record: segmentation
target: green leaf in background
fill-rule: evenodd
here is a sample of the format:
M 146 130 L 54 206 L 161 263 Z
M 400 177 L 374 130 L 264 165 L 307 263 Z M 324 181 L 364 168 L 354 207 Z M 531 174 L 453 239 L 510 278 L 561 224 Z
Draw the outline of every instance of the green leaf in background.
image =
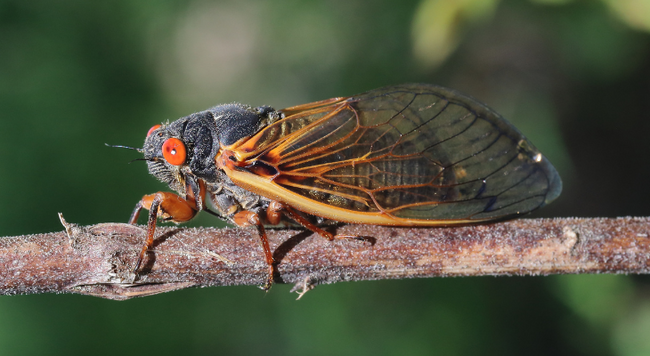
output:
M 487 21 L 500 1 L 496 0 L 463 0 L 457 1 L 435 0 L 423 0 L 416 11 L 412 27 L 413 46 L 414 56 L 423 64 L 428 67 L 436 67 L 443 63 L 459 44 L 467 27 L 481 21 Z

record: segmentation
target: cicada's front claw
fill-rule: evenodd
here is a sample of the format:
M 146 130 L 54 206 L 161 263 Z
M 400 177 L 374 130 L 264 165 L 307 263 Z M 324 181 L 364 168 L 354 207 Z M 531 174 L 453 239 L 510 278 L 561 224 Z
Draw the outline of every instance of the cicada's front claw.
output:
M 129 220 L 129 224 L 136 224 L 139 217 L 140 213 L 143 208 L 149 210 L 149 214 L 147 228 L 147 235 L 145 243 L 140 253 L 136 264 L 133 271 L 136 275 L 147 252 L 153 245 L 157 219 L 159 217 L 166 221 L 181 222 L 185 222 L 190 220 L 195 216 L 198 211 L 196 205 L 193 201 L 184 199 L 176 194 L 168 192 L 158 192 L 153 194 L 144 196 L 137 204 Z

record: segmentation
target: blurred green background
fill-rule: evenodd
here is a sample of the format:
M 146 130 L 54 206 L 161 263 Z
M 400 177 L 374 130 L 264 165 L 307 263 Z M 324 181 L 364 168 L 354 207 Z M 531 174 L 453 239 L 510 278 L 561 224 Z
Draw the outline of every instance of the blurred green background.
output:
M 141 195 L 167 188 L 147 174 L 144 163 L 127 164 L 137 153 L 104 147 L 104 143 L 140 146 L 149 127 L 221 103 L 235 101 L 279 108 L 405 82 L 430 82 L 457 89 L 485 101 L 521 129 L 554 163 L 565 181 L 562 197 L 532 216 L 650 216 L 650 0 L 510 1 L 487 0 L 263 1 L 116 0 L 108 2 L 0 0 L 0 148 L 3 160 L 0 178 L 0 237 L 62 230 L 56 212 L 63 212 L 68 221 L 83 224 L 126 220 Z M 318 287 L 297 302 L 287 286 L 277 285 L 267 294 L 252 286 L 194 289 L 123 302 L 73 295 L 40 295 L 0 297 L 0 355 L 127 355 L 131 354 L 184 355 L 236 354 L 309 355 L 650 355 L 650 279 L 644 276 L 587 275 L 515 278 L 457 278 L 345 283 Z M 218 225 L 217 219 L 202 215 L 193 225 Z

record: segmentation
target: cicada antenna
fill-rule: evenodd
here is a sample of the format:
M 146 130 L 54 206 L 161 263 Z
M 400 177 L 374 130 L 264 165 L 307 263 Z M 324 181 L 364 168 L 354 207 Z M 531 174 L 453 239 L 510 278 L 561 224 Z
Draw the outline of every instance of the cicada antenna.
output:
M 131 146 L 117 145 L 111 145 L 107 143 L 105 143 L 106 146 L 116 148 L 122 148 L 127 149 L 134 150 L 140 153 L 144 153 L 143 149 L 139 148 L 129 147 Z
M 106 146 L 116 148 L 122 148 L 132 150 L 134 150 L 140 153 L 144 153 L 143 149 L 139 148 L 129 147 L 131 146 L 117 145 L 112 145 L 105 143 Z M 129 164 L 136 161 L 146 161 L 150 159 L 142 158 L 137 158 L 128 162 Z

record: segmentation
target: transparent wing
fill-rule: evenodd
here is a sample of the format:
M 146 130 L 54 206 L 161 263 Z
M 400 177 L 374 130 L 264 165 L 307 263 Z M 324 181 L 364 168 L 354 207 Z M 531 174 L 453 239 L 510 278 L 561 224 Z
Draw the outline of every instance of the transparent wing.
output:
M 339 214 L 335 217 L 350 216 L 342 220 L 353 222 L 366 222 L 365 216 L 379 214 L 387 219 L 383 223 L 398 225 L 425 225 L 442 224 L 434 221 L 444 220 L 449 224 L 505 218 L 529 212 L 555 199 L 561 191 L 561 181 L 554 167 L 518 130 L 491 109 L 471 98 L 445 88 L 424 84 L 409 84 L 382 88 L 348 98 L 337 98 L 285 109 L 286 117 L 265 128 L 246 142 L 232 148 L 243 171 L 267 178 L 263 180 L 256 179 L 257 193 L 282 202 L 282 191 L 306 199 L 301 210 L 311 202 L 318 203 L 308 212 L 330 218 L 319 206 L 337 209 Z

